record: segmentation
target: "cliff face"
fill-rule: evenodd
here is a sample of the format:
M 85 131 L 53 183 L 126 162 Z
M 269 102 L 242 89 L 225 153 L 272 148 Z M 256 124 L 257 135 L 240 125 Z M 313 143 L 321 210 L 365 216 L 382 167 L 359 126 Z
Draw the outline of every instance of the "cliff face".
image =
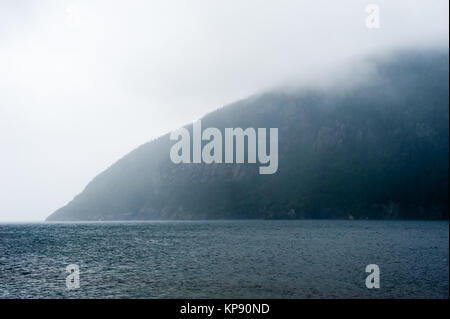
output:
M 47 218 L 52 221 L 77 220 L 201 219 L 228 218 L 386 218 L 448 218 L 449 144 L 449 70 L 448 53 L 421 53 L 401 53 L 391 59 L 376 62 L 376 77 L 344 91 L 335 90 L 299 90 L 295 92 L 271 92 L 234 103 L 209 114 L 202 119 L 202 128 L 215 127 L 223 131 L 227 127 L 279 128 L 279 142 L 278 171 L 272 175 L 260 175 L 258 171 L 259 164 L 173 164 L 168 156 L 173 142 L 165 135 L 134 150 L 92 180 L 81 194 Z

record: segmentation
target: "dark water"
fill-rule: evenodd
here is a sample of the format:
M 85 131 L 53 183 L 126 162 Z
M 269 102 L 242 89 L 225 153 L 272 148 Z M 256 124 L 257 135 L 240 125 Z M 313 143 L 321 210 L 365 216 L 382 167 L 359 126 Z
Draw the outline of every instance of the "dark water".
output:
M 86 223 L 82 224 L 0 224 L 0 298 L 216 298 L 440 298 L 449 298 L 449 222 L 385 221 L 212 221 L 206 222 Z M 365 285 L 365 266 L 376 263 L 381 269 L 380 289 L 367 289 Z M 78 264 L 80 268 L 80 289 L 67 290 L 65 267 L 69 264 Z

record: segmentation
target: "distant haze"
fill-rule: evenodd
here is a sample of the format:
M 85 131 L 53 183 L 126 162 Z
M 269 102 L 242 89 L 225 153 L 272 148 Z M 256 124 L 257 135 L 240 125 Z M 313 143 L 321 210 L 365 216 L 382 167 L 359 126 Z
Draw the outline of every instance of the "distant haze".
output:
M 319 84 L 332 81 L 337 72 L 326 72 L 342 65 L 348 65 L 369 55 L 386 53 L 403 48 L 448 48 L 449 4 L 447 0 L 419 1 L 370 1 L 380 6 L 381 29 L 369 29 L 365 26 L 367 1 L 222 1 L 171 0 L 157 1 L 41 1 L 0 1 L 0 221 L 40 221 L 72 199 L 96 175 L 135 147 L 194 120 L 223 105 L 270 88 L 312 82 Z

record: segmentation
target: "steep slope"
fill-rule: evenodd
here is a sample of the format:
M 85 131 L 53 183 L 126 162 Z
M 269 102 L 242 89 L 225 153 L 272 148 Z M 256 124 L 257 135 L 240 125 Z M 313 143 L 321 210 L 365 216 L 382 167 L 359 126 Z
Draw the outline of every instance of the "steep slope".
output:
M 306 90 L 270 92 L 231 104 L 207 115 L 202 120 L 203 128 L 216 127 L 222 130 L 226 127 L 279 127 L 279 169 L 274 175 L 258 175 L 258 164 L 172 164 L 168 152 L 174 143 L 165 135 L 134 150 L 92 180 L 83 191 L 69 203 L 47 218 L 52 221 L 77 220 L 205 219 L 224 218 L 385 218 L 448 218 L 449 144 L 449 70 L 448 53 L 409 52 L 376 62 L 376 77 L 345 90 Z

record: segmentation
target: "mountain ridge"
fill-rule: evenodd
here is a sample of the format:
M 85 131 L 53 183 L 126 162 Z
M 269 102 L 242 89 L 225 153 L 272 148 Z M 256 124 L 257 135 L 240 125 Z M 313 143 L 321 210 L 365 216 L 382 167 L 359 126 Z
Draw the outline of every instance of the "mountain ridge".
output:
M 276 174 L 269 176 L 258 175 L 258 164 L 173 164 L 169 157 L 170 148 L 175 142 L 166 134 L 133 150 L 94 178 L 78 196 L 48 217 L 48 221 L 91 220 L 212 219 L 247 218 L 278 219 L 326 218 L 387 219 L 448 219 L 448 111 L 448 51 L 401 53 L 389 60 L 376 63 L 376 77 L 359 83 L 344 91 L 330 89 L 326 90 L 300 89 L 296 91 L 275 91 L 255 95 L 206 114 L 202 119 L 203 127 L 279 128 L 279 168 Z M 187 125 L 188 130 L 192 131 L 192 125 Z

